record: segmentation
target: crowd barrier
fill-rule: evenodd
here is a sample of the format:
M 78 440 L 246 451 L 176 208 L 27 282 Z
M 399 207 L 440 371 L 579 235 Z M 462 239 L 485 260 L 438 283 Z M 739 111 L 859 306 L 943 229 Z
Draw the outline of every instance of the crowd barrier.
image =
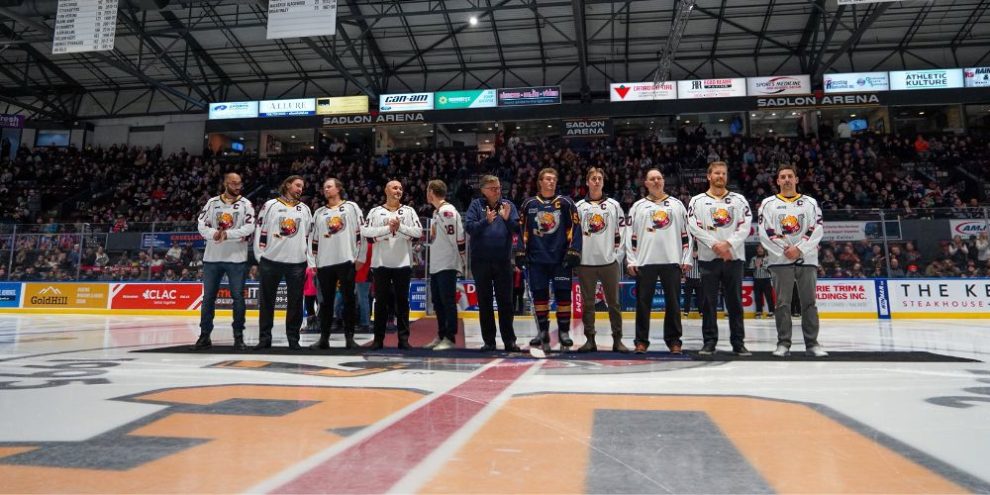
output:
M 956 279 L 909 278 L 905 279 L 822 279 L 817 284 L 817 303 L 821 318 L 879 319 L 936 318 L 990 318 L 990 278 Z M 0 312 L 103 314 L 198 314 L 203 298 L 202 285 L 198 283 L 94 283 L 0 282 Z M 472 280 L 458 281 L 457 305 L 465 318 L 477 317 L 477 288 Z M 413 280 L 410 289 L 410 310 L 415 317 L 426 313 L 428 296 L 425 280 Z M 620 303 L 624 316 L 631 317 L 635 309 L 635 286 L 633 281 L 622 281 L 620 289 Z M 746 279 L 743 286 L 744 311 L 750 316 L 755 312 L 752 282 Z M 258 310 L 258 283 L 248 283 L 245 288 L 247 310 Z M 230 290 L 222 286 L 216 303 L 220 314 L 231 308 Z M 579 318 L 585 307 L 575 282 L 573 289 L 573 308 L 575 319 Z M 658 286 L 653 299 L 653 309 L 658 312 L 665 310 L 662 288 Z M 276 309 L 285 310 L 286 300 L 284 284 L 277 295 Z M 605 311 L 600 287 L 595 304 L 596 311 Z

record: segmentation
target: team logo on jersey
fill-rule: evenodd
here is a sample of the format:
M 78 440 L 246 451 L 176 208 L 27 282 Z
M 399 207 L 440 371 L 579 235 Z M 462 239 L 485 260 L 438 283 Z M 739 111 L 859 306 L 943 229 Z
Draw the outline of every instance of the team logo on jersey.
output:
M 658 209 L 651 214 L 652 229 L 663 229 L 668 227 L 671 223 L 671 219 L 669 214 L 666 210 Z
M 218 212 L 216 216 L 216 223 L 218 229 L 223 230 L 233 228 L 234 224 L 236 220 L 235 214 L 228 212 Z
M 796 233 L 801 230 L 801 223 L 798 217 L 791 215 L 784 215 L 780 221 L 781 229 L 783 233 L 788 235 Z
M 718 208 L 712 212 L 713 222 L 716 227 L 724 227 L 730 225 L 732 221 L 732 215 L 730 210 L 723 208 Z
M 586 221 L 587 227 L 586 232 L 593 234 L 597 234 L 603 232 L 607 226 L 607 213 L 602 213 L 594 212 L 586 215 Z
M 536 217 L 536 221 L 537 225 L 534 233 L 538 236 L 541 236 L 555 233 L 558 229 L 560 225 L 560 210 L 556 210 L 552 212 L 537 212 Z
M 298 224 L 296 219 L 288 217 L 281 217 L 279 220 L 279 235 L 282 237 L 293 237 L 298 231 Z
M 344 230 L 346 225 L 344 217 L 340 216 L 331 216 L 326 218 L 326 224 L 328 233 L 324 237 L 329 237 Z

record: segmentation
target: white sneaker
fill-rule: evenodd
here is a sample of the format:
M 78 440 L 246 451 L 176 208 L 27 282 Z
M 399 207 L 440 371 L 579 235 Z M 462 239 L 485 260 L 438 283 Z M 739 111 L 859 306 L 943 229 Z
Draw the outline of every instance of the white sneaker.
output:
M 788 347 L 783 345 L 778 344 L 776 348 L 772 353 L 773 356 L 778 357 L 784 357 L 789 356 L 790 352 Z
M 427 349 L 433 349 L 442 342 L 442 339 L 438 336 L 429 343 L 422 348 Z
M 455 344 L 451 340 L 444 338 L 437 344 L 433 348 L 434 351 L 442 351 L 454 348 Z
M 825 351 L 823 347 L 819 345 L 816 345 L 807 350 L 807 353 L 815 357 L 827 357 L 829 354 Z

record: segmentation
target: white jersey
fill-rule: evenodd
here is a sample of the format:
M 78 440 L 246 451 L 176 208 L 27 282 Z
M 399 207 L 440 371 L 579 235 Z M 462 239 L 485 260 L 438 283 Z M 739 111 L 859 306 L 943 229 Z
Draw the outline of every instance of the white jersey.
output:
M 762 200 L 758 214 L 758 227 L 761 243 L 768 252 L 770 265 L 787 265 L 799 263 L 805 266 L 817 266 L 819 245 L 824 233 L 822 213 L 816 200 L 808 196 L 800 195 L 791 198 L 775 195 Z M 784 256 L 784 249 L 789 246 L 796 246 L 803 254 L 796 260 L 791 260 Z
M 372 268 L 384 267 L 392 268 L 412 267 L 412 244 L 422 236 L 422 229 L 418 216 L 413 208 L 402 205 L 393 211 L 382 205 L 372 208 L 367 215 L 366 221 L 362 229 L 362 235 L 375 244 L 372 254 Z M 388 224 L 391 218 L 398 218 L 400 222 L 398 229 L 395 233 L 391 233 Z
M 691 199 L 688 208 L 688 228 L 691 235 L 698 244 L 699 261 L 711 261 L 719 258 L 711 249 L 714 244 L 720 241 L 728 241 L 732 246 L 732 260 L 745 260 L 744 243 L 750 232 L 752 221 L 752 212 L 747 199 L 738 193 L 728 192 L 720 198 L 712 196 L 706 192 L 695 196 Z
M 433 274 L 446 270 L 464 271 L 463 262 L 463 256 L 465 252 L 465 232 L 460 215 L 454 206 L 445 202 L 433 213 L 429 234 L 430 249 L 429 254 L 429 273 Z
M 345 201 L 332 208 L 324 206 L 316 210 L 314 214 L 314 228 L 312 242 L 312 248 L 317 267 L 323 267 L 364 260 L 367 243 L 361 235 L 361 226 L 363 222 L 363 213 L 358 205 L 350 201 Z
M 226 262 L 237 263 L 246 262 L 248 258 L 248 247 L 255 229 L 254 209 L 250 201 L 240 196 L 230 203 L 225 202 L 220 195 L 208 200 L 198 217 L 198 231 L 206 241 L 206 248 L 203 258 L 203 262 Z M 226 231 L 226 239 L 218 242 L 214 240 L 214 235 L 219 231 Z
M 307 262 L 313 267 L 309 242 L 312 236 L 313 220 L 311 210 L 306 204 L 299 202 L 294 204 L 285 202 L 279 197 L 266 202 L 259 212 L 257 230 L 254 244 L 255 254 L 259 261 L 263 258 L 272 261 L 284 263 L 300 263 Z
M 624 233 L 626 229 L 626 218 L 621 206 L 615 199 L 603 197 L 598 200 L 582 199 L 576 205 L 580 220 L 582 236 L 581 266 L 600 266 L 612 264 L 622 257 Z
M 685 207 L 680 200 L 668 195 L 658 199 L 642 198 L 631 206 L 629 231 L 626 240 L 626 257 L 629 265 L 639 267 L 649 265 L 666 264 L 693 265 L 691 239 L 687 226 L 687 215 Z

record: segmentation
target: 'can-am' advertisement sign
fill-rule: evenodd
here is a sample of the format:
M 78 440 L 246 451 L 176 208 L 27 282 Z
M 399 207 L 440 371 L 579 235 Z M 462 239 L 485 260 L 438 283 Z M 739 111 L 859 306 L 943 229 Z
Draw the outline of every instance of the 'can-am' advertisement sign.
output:
M 387 94 L 381 96 L 379 111 L 383 112 L 400 112 L 413 111 L 434 110 L 434 93 L 430 93 Z

